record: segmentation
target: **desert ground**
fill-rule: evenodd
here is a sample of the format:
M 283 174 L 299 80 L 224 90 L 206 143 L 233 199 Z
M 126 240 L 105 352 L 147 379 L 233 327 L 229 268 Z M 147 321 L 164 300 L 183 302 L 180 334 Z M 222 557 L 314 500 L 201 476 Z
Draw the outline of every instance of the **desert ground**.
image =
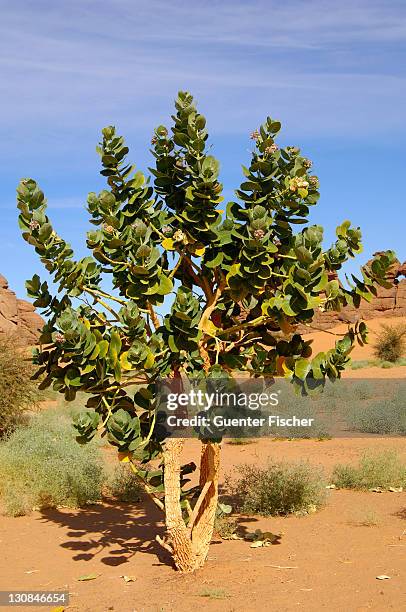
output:
M 155 534 L 163 534 L 163 526 L 153 504 L 98 503 L 79 510 L 64 508 L 33 513 L 28 516 L 15 518 L 0 516 L 0 590 L 67 590 L 70 594 L 70 603 L 65 610 L 83 612 L 105 612 L 109 610 L 124 612 L 181 612 L 198 607 L 209 610 L 240 611 L 273 610 L 279 612 L 303 609 L 309 612 L 321 610 L 343 612 L 402 610 L 406 608 L 406 492 L 368 492 L 329 489 L 326 506 L 314 514 L 270 518 L 238 516 L 241 531 L 260 529 L 282 535 L 279 543 L 265 548 L 251 548 L 248 541 L 213 539 L 206 567 L 193 575 L 180 575 L 172 569 L 168 555 L 155 541 Z M 315 466 L 322 466 L 328 475 L 338 462 L 355 463 L 366 450 L 395 450 L 406 461 L 406 443 L 404 438 L 363 435 L 351 438 L 314 440 L 282 440 L 263 439 L 239 446 L 223 442 L 222 479 L 232 472 L 235 465 L 245 462 L 262 465 L 269 459 L 304 460 Z M 345 376 L 361 378 L 406 378 L 406 366 L 388 369 L 370 368 L 349 371 Z M 335 338 L 326 332 L 316 332 L 312 335 L 316 352 L 330 347 Z M 197 460 L 198 442 L 191 440 L 185 446 L 185 461 Z M 371 344 L 354 350 L 354 360 L 369 359 L 372 355 Z M 386 319 L 369 322 L 372 343 L 375 332 Z M 94 574 L 93 580 L 79 582 L 78 577 Z M 341 332 L 341 326 L 331 331 Z M 380 581 L 377 576 L 389 576 Z M 124 576 L 134 579 L 126 582 Z

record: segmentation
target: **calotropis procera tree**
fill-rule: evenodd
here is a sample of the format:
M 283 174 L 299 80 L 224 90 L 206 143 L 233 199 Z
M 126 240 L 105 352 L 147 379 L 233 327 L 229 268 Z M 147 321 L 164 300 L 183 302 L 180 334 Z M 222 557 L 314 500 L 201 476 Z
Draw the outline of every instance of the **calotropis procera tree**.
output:
M 337 228 L 337 239 L 330 248 L 323 248 L 323 228 L 308 223 L 309 210 L 319 199 L 319 179 L 311 173 L 311 162 L 295 147 L 279 147 L 276 140 L 281 124 L 269 118 L 251 134 L 253 148 L 248 168 L 243 166 L 244 181 L 236 191 L 236 200 L 223 205 L 218 161 L 208 153 L 206 123 L 189 93 L 179 92 L 170 130 L 163 126 L 156 128 L 152 139 L 153 181 L 126 161 L 129 150 L 112 125 L 104 129 L 98 150 L 107 184 L 105 191 L 88 194 L 87 207 L 94 229 L 86 234 L 90 255 L 77 261 L 70 247 L 54 229 L 48 217 L 45 196 L 33 179 L 23 179 L 18 188 L 19 223 L 25 240 L 34 247 L 53 280 L 54 294 L 37 275 L 27 282 L 28 293 L 47 318 L 35 357 L 41 387 L 51 386 L 72 401 L 78 392 L 89 394 L 85 410 L 75 420 L 79 443 L 89 441 L 99 430 L 118 451 L 120 459 L 129 463 L 146 493 L 165 514 L 167 534 L 158 541 L 170 551 L 177 569 L 190 572 L 205 563 L 212 534 L 218 498 L 220 441 L 201 438 L 199 486 L 188 488 L 186 476 L 195 466 L 181 466 L 182 439 L 162 439 L 156 417 L 156 379 L 220 375 L 231 378 L 237 371 L 259 376 L 288 378 L 304 393 L 328 379 L 339 378 L 355 342 L 365 342 L 366 330 L 364 323 L 350 327 L 329 351 L 312 355 L 311 343 L 298 333 L 299 326 L 310 326 L 318 309 L 337 310 L 347 304 L 358 306 L 362 299 L 370 300 L 378 285 L 387 286 L 386 274 L 395 257 L 391 251 L 378 256 L 344 287 L 335 276 L 346 261 L 361 250 L 361 232 L 347 221 Z

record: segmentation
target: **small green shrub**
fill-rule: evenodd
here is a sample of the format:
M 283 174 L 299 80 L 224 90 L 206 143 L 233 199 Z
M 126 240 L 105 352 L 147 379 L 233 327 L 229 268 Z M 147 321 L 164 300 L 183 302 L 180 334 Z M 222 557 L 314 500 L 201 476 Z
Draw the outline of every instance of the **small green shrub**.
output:
M 347 414 L 346 421 L 350 430 L 365 433 L 370 433 L 384 435 L 391 434 L 406 435 L 405 387 L 401 385 L 393 391 L 392 396 L 384 399 L 368 402 L 360 402 L 350 406 L 347 410 Z
M 376 385 L 372 384 L 368 381 L 350 381 L 348 385 L 348 390 L 350 394 L 351 400 L 368 400 L 376 397 Z
M 0 499 L 4 512 L 14 516 L 27 514 L 34 508 L 48 508 L 62 505 L 76 507 L 100 500 L 104 474 L 103 464 L 101 454 L 95 442 L 81 447 L 75 440 L 75 434 L 71 425 L 64 415 L 59 415 L 52 412 L 32 417 L 29 425 L 15 430 L 8 439 L 0 444 Z
M 236 518 L 225 515 L 216 516 L 214 527 L 214 531 L 218 534 L 218 536 L 224 540 L 234 539 L 233 538 L 237 531 L 238 525 Z
M 365 454 L 360 460 L 358 466 L 352 466 L 347 464 L 341 465 L 337 465 L 334 469 L 332 477 L 332 481 L 337 487 L 361 490 L 367 490 L 373 488 L 389 489 L 389 487 L 406 487 L 406 464 L 402 462 L 397 454 L 391 451 L 387 451 L 379 454 Z
M 229 597 L 229 595 L 224 589 L 218 588 L 207 588 L 205 589 L 199 593 L 199 596 L 202 597 L 212 599 L 225 599 Z
M 406 366 L 406 358 L 402 357 L 403 358 L 398 359 L 393 362 L 389 361 L 383 361 L 379 359 L 354 361 L 351 364 L 351 369 L 356 370 L 371 367 L 376 367 L 387 368 L 395 366 Z
M 265 436 L 271 435 L 278 439 L 324 439 L 331 438 L 330 429 L 335 417 L 334 411 L 332 409 L 335 399 L 334 391 L 332 390 L 333 384 L 328 385 L 328 392 L 330 395 L 327 394 L 327 385 L 323 392 L 320 390 L 312 396 L 298 396 L 290 384 L 283 384 L 277 411 L 278 415 L 281 419 L 290 419 L 293 417 L 300 419 L 312 419 L 310 426 L 302 426 L 298 425 L 291 426 L 287 425 L 283 426 L 276 423 L 264 427 Z
M 393 367 L 394 367 L 396 362 L 386 361 L 382 361 L 381 363 L 380 361 L 379 367 L 381 367 L 383 369 L 389 369 Z
M 106 482 L 108 491 L 117 501 L 126 502 L 140 502 L 142 490 L 138 482 L 134 473 L 133 473 L 128 465 L 118 464 Z
M 339 465 L 335 466 L 332 477 L 333 484 L 339 488 L 354 489 L 358 489 L 359 477 L 359 471 L 357 467 L 346 464 Z
M 39 398 L 39 395 L 36 384 L 31 378 L 34 373 L 34 368 L 28 356 L 24 354 L 23 349 L 19 348 L 16 339 L 10 335 L 10 337 L 0 337 L 0 437 L 3 437 L 24 421 L 24 413 L 27 409 L 35 406 Z
M 360 512 L 357 512 L 354 516 L 352 521 L 349 523 L 360 527 L 378 527 L 381 523 L 381 519 L 374 509 L 365 509 Z
M 393 363 L 402 358 L 404 354 L 406 343 L 406 325 L 401 324 L 399 325 L 382 325 L 377 337 L 374 347 L 374 355 L 380 360 L 384 362 L 389 362 Z M 382 364 L 381 367 L 385 367 Z
M 356 370 L 365 368 L 369 367 L 374 364 L 369 360 L 360 360 L 358 361 L 352 361 L 350 366 L 352 370 Z
M 318 508 L 324 503 L 326 495 L 326 484 L 323 472 L 315 467 L 305 463 L 284 463 L 270 462 L 267 466 L 262 468 L 247 463 L 236 467 L 237 478 L 227 480 L 227 486 L 230 492 L 236 499 L 238 508 L 244 513 L 249 514 L 274 515 L 284 515 L 296 512 L 310 512 Z

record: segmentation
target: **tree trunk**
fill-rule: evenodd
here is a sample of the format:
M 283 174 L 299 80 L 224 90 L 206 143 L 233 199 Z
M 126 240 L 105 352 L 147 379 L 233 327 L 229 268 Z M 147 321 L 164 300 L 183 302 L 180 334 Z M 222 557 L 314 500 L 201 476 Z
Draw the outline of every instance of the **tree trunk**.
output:
M 187 526 L 183 518 L 180 503 L 181 488 L 180 483 L 180 477 L 181 455 L 184 443 L 182 439 L 168 440 L 165 445 L 164 456 L 165 513 L 166 517 L 167 538 L 165 546 L 170 548 L 175 565 L 181 572 L 190 572 L 202 567 L 207 557 L 214 527 L 214 523 L 218 497 L 218 485 L 220 461 L 220 444 L 210 442 L 203 444 L 200 469 L 200 484 L 201 492 Z
M 167 543 L 170 547 L 175 565 L 180 571 L 187 572 L 195 570 L 194 556 L 191 542 L 182 514 L 180 503 L 181 486 L 180 485 L 180 460 L 184 442 L 181 438 L 173 440 L 168 440 L 165 445 L 164 456 L 164 475 L 165 497 L 165 511 L 167 534 Z
M 194 524 L 190 525 L 189 529 L 191 532 L 192 541 L 197 559 L 197 566 L 202 568 L 207 557 L 213 533 L 216 512 L 218 500 L 218 487 L 220 464 L 220 443 L 207 442 L 202 445 L 202 450 L 200 468 L 200 486 L 202 493 L 207 489 L 205 493 Z

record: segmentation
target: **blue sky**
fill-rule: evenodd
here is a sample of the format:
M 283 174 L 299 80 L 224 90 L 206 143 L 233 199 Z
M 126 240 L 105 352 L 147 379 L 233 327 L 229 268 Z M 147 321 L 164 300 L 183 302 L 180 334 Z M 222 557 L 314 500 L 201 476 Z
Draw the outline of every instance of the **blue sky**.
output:
M 16 221 L 15 188 L 21 176 L 35 177 L 48 196 L 50 216 L 59 232 L 76 248 L 79 256 L 84 256 L 84 233 L 89 226 L 83 205 L 88 192 L 104 188 L 95 151 L 101 128 L 113 123 L 127 139 L 133 161 L 144 171 L 150 163 L 149 144 L 153 127 L 168 120 L 177 90 L 188 89 L 196 96 L 201 112 L 206 115 L 215 155 L 220 158 L 225 194 L 229 199 L 241 180 L 241 163 L 247 162 L 251 145 L 249 134 L 269 115 L 283 122 L 282 144 L 299 145 L 312 162 L 321 182 L 321 201 L 310 220 L 326 225 L 326 245 L 334 239 L 334 227 L 347 218 L 363 229 L 365 250 L 351 270 L 367 260 L 374 251 L 393 247 L 401 260 L 405 260 L 405 211 L 406 61 L 406 2 L 402 0 L 293 0 L 211 1 L 69 0 L 1 2 L 0 39 L 0 83 L 2 148 L 0 170 L 0 271 L 19 295 L 24 296 L 24 280 L 36 272 L 45 277 L 35 253 L 21 239 Z

